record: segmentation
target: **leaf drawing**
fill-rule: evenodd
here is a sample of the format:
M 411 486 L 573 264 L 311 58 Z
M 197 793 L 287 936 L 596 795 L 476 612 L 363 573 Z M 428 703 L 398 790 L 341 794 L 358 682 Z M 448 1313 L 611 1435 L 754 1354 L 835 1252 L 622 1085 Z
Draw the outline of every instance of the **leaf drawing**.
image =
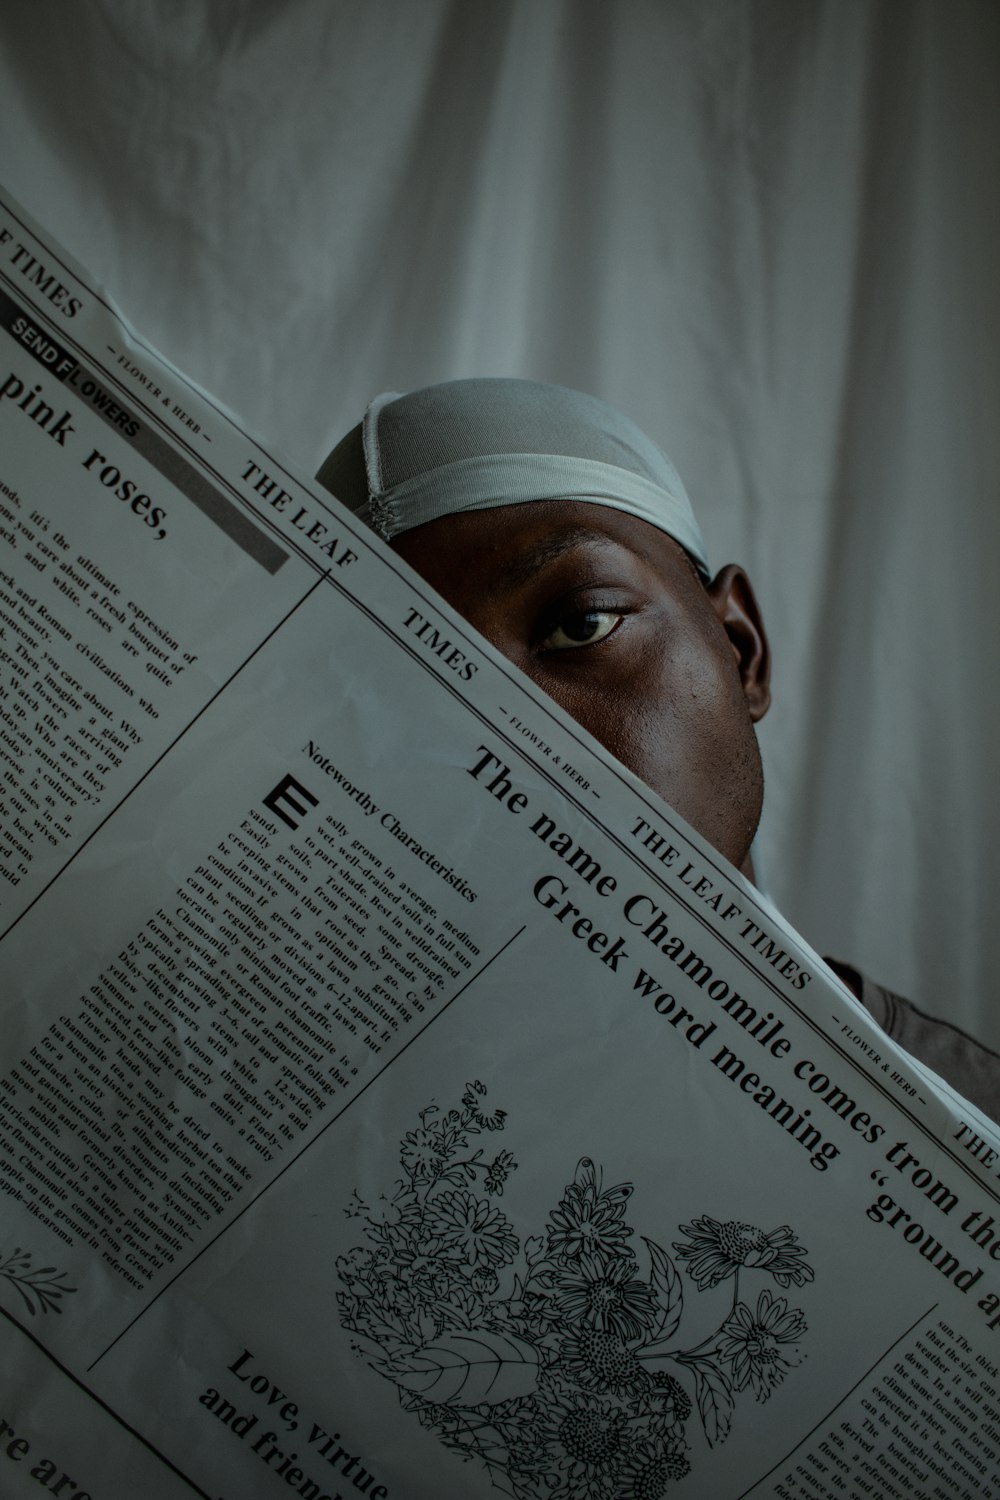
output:
M 477 1406 L 481 1404 L 492 1405 L 530 1395 L 536 1387 L 538 1375 L 538 1353 L 529 1343 L 513 1335 L 485 1329 L 476 1333 L 454 1332 L 440 1337 L 410 1356 L 408 1373 L 396 1376 L 397 1384 L 424 1399 L 442 1405 Z
M 657 1296 L 660 1312 L 660 1319 L 653 1329 L 653 1335 L 656 1342 L 665 1341 L 673 1335 L 680 1322 L 683 1309 L 683 1295 L 681 1279 L 670 1256 L 656 1243 L 643 1236 L 643 1241 L 650 1255 L 651 1267 L 650 1284 Z
M 730 1430 L 734 1407 L 731 1385 L 726 1376 L 710 1358 L 686 1357 L 684 1363 L 695 1372 L 696 1400 L 709 1446 L 715 1446 L 725 1440 Z
M 64 1274 L 51 1266 L 31 1269 L 31 1253 L 17 1248 L 4 1261 L 0 1262 L 0 1275 L 13 1286 L 23 1300 L 29 1313 L 33 1316 L 51 1311 L 61 1313 L 60 1299 L 65 1295 L 73 1293 L 77 1288 L 66 1283 Z

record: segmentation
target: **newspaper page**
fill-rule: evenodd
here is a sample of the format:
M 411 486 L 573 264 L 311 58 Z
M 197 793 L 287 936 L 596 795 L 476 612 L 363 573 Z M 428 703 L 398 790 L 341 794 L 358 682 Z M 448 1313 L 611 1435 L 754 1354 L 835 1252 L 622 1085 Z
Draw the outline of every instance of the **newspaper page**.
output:
M 3 1052 L 0 1067 L 0 1496 L 367 1500 L 807 1497 L 1000 1495 L 1000 1138 L 994 1127 L 902 1054 L 751 885 L 462 622 L 389 550 L 151 351 L 61 250 L 8 199 L 0 200 L 0 889 Z

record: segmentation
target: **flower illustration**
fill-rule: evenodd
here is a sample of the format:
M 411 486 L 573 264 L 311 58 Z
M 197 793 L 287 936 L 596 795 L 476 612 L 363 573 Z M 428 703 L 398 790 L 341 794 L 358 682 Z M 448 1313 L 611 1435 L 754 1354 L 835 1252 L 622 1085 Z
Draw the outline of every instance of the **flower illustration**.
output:
M 391 1239 L 399 1233 L 406 1234 L 420 1222 L 420 1204 L 412 1189 L 399 1183 L 396 1191 L 391 1198 L 383 1194 L 367 1209 L 368 1223 L 383 1230 L 386 1238 Z
M 666 1371 L 658 1370 L 652 1374 L 653 1394 L 651 1398 L 651 1404 L 657 1411 L 665 1425 L 682 1425 L 689 1419 L 692 1409 L 690 1397 L 678 1381 Z
M 548 1411 L 548 1425 L 555 1458 L 561 1470 L 561 1485 L 552 1493 L 568 1500 L 599 1500 L 608 1494 L 610 1477 L 628 1451 L 627 1412 L 610 1400 L 586 1392 L 574 1391 L 555 1394 Z
M 649 1285 L 634 1274 L 637 1269 L 633 1258 L 619 1257 L 605 1264 L 591 1256 L 582 1255 L 576 1265 L 559 1276 L 556 1309 L 572 1322 L 583 1322 L 601 1331 L 613 1333 L 626 1340 L 638 1339 L 652 1324 L 658 1308 L 655 1295 Z
M 515 1415 L 509 1440 L 509 1468 L 512 1474 L 520 1473 L 524 1481 L 537 1480 L 550 1471 L 552 1467 L 547 1428 L 542 1410 L 537 1403 L 526 1403 Z
M 549 1253 L 575 1258 L 583 1254 L 610 1256 L 629 1254 L 627 1242 L 633 1231 L 624 1221 L 624 1214 L 631 1187 L 623 1184 L 602 1193 L 595 1166 L 587 1157 L 579 1162 L 574 1181 L 567 1186 L 566 1192 L 557 1209 L 551 1213 L 548 1234 Z
M 481 1081 L 477 1080 L 467 1085 L 462 1101 L 463 1108 L 467 1111 L 476 1130 L 496 1131 L 504 1128 L 506 1111 L 499 1109 L 495 1110 L 492 1116 L 486 1115 L 480 1111 L 480 1101 L 487 1091 L 486 1087 Z M 456 1117 L 458 1112 L 452 1112 Z
M 766 1234 L 755 1226 L 735 1221 L 719 1222 L 705 1215 L 680 1229 L 689 1237 L 691 1244 L 673 1242 L 678 1256 L 688 1262 L 688 1271 L 702 1292 L 733 1276 L 742 1266 L 768 1271 L 783 1288 L 793 1283 L 797 1286 L 813 1279 L 813 1270 L 803 1261 L 808 1251 L 796 1241 L 789 1226 L 782 1226 Z
M 394 1257 L 398 1284 L 408 1306 L 424 1307 L 447 1295 L 451 1279 L 447 1260 L 441 1254 L 440 1241 L 416 1238 L 407 1246 L 402 1247 Z
M 486 1192 L 502 1195 L 504 1185 L 511 1171 L 516 1170 L 516 1163 L 511 1152 L 505 1150 L 500 1152 L 488 1168 L 484 1184 Z
M 372 1251 L 364 1247 L 354 1247 L 345 1254 L 337 1257 L 336 1263 L 337 1271 L 344 1280 L 356 1277 L 362 1278 L 368 1275 L 375 1266 L 375 1257 Z
M 464 1190 L 442 1192 L 434 1201 L 429 1211 L 433 1232 L 439 1237 L 444 1247 L 456 1251 L 470 1268 L 491 1267 L 512 1262 L 518 1248 L 518 1240 L 509 1222 L 500 1210 L 484 1200 L 478 1200 Z
M 434 1180 L 444 1162 L 440 1132 L 421 1127 L 407 1133 L 401 1145 L 400 1157 L 402 1166 L 411 1176 L 414 1181 L 424 1182 Z
M 514 1203 L 509 1219 L 495 1204 L 518 1165 L 511 1150 L 485 1151 L 482 1136 L 507 1129 L 504 1110 L 485 1111 L 486 1086 L 479 1080 L 467 1085 L 458 1108 L 429 1104 L 399 1142 L 403 1179 L 370 1203 L 355 1193 L 346 1212 L 366 1240 L 337 1257 L 339 1317 L 355 1352 L 396 1389 L 402 1408 L 462 1460 L 480 1465 L 496 1491 L 520 1500 L 666 1500 L 692 1466 L 690 1428 L 711 1448 L 728 1440 L 743 1391 L 767 1400 L 798 1361 L 805 1316 L 770 1288 L 802 1285 L 814 1279 L 806 1252 L 787 1225 L 766 1232 L 747 1223 L 698 1217 L 681 1226 L 675 1259 L 654 1238 L 634 1236 L 625 1216 L 634 1191 L 630 1181 L 603 1188 L 600 1166 L 584 1155 L 537 1233 L 518 1233 Z M 707 1338 L 704 1317 L 687 1318 L 681 1262 L 700 1293 L 732 1280 L 731 1299 Z M 701 1329 L 691 1342 L 681 1332 L 688 1321 Z
M 760 1293 L 755 1313 L 744 1303 L 739 1303 L 720 1331 L 718 1350 L 720 1356 L 731 1363 L 734 1385 L 738 1391 L 750 1386 L 758 1400 L 766 1400 L 783 1379 L 785 1371 L 800 1362 L 795 1356 L 797 1342 L 807 1330 L 801 1309 L 789 1310 L 785 1298 L 775 1299 L 767 1289 Z
M 640 1444 L 634 1456 L 622 1469 L 618 1493 L 632 1500 L 662 1500 L 671 1481 L 685 1477 L 691 1468 L 683 1444 L 675 1439 L 659 1444 L 648 1440 Z
M 627 1345 L 615 1334 L 584 1327 L 563 1343 L 561 1351 L 566 1372 L 584 1388 L 610 1392 L 617 1396 L 633 1393 L 650 1384 L 650 1380 Z

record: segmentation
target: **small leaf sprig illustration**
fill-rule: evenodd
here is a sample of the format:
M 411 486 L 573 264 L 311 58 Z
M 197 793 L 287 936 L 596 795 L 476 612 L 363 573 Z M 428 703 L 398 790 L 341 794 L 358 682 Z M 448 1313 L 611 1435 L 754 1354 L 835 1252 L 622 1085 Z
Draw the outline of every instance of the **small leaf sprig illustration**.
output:
M 16 1247 L 5 1260 L 0 1261 L 0 1276 L 9 1282 L 19 1293 L 25 1304 L 30 1315 L 52 1311 L 61 1312 L 60 1300 L 64 1295 L 74 1292 L 76 1288 L 66 1283 L 64 1274 L 49 1266 L 33 1268 L 31 1253 Z
M 656 1500 L 692 1469 L 688 1426 L 695 1412 L 709 1446 L 726 1441 L 743 1391 L 767 1401 L 797 1363 L 806 1325 L 803 1313 L 770 1289 L 802 1286 L 814 1278 L 805 1251 L 787 1225 L 770 1231 L 705 1215 L 681 1226 L 674 1257 L 648 1237 L 637 1248 L 626 1215 L 634 1190 L 631 1182 L 604 1187 L 600 1167 L 584 1156 L 538 1235 L 521 1240 L 497 1202 L 517 1164 L 508 1150 L 491 1153 L 475 1139 L 505 1129 L 505 1113 L 484 1111 L 485 1085 L 468 1084 L 459 1107 L 443 1112 L 430 1105 L 400 1143 L 401 1178 L 372 1205 L 355 1195 L 347 1213 L 362 1223 L 365 1242 L 338 1259 L 340 1318 L 360 1356 L 396 1386 L 401 1404 L 448 1447 L 486 1468 L 494 1487 L 518 1500 Z M 685 1291 L 678 1262 L 700 1294 L 733 1284 L 715 1332 L 689 1348 L 680 1339 Z

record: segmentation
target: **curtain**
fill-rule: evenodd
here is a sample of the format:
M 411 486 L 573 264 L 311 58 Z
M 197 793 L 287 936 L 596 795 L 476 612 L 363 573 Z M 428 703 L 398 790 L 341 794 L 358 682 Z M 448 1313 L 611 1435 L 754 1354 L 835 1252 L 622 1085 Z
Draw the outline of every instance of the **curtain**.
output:
M 742 560 L 754 581 L 773 640 L 775 704 L 761 729 L 767 784 L 762 859 L 772 897 L 810 941 L 989 1041 L 1000 1045 L 997 797 L 998 477 L 1000 470 L 1000 9 L 990 0 L 249 0 L 75 0 L 6 0 L 0 12 L 0 170 L 8 188 L 104 285 L 116 303 L 166 355 L 310 472 L 373 394 L 474 374 L 520 375 L 579 387 L 621 406 L 670 453 L 689 487 L 716 563 Z

